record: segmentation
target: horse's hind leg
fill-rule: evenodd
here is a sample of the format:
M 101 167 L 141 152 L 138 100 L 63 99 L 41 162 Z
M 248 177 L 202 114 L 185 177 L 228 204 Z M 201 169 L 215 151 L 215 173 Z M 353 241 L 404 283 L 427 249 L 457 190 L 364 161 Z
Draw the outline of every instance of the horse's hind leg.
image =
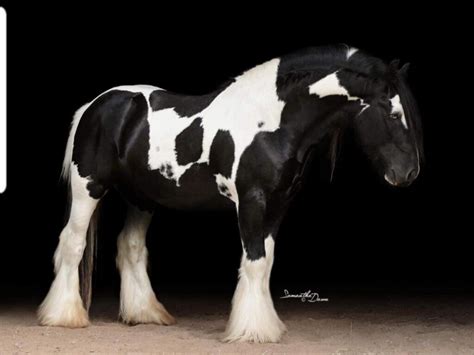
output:
M 152 218 L 152 214 L 147 212 L 143 212 L 130 205 L 128 209 L 125 225 L 118 238 L 118 252 L 116 261 L 121 277 L 120 310 L 120 316 L 123 321 L 130 324 L 147 323 L 152 323 L 168 325 L 175 323 L 174 319 L 157 299 L 151 285 L 147 272 L 147 260 L 148 254 L 145 243 L 147 230 Z
M 77 168 L 73 163 L 71 170 L 71 209 L 68 221 L 61 233 L 59 243 L 54 256 L 55 278 L 47 296 L 41 305 L 38 312 L 39 320 L 42 325 L 71 327 L 72 328 L 88 326 L 88 314 L 84 307 L 79 291 L 79 276 L 78 267 L 81 260 L 86 243 L 86 235 L 91 217 L 99 200 L 90 197 L 87 185 L 93 183 L 89 179 L 80 177 Z

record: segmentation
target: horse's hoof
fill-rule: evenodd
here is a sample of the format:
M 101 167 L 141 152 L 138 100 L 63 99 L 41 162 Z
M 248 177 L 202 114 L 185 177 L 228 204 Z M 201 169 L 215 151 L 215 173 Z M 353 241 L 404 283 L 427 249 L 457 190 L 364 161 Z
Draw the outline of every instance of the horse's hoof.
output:
M 161 303 L 154 299 L 150 303 L 147 307 L 142 307 L 138 310 L 125 309 L 128 307 L 122 307 L 120 316 L 123 322 L 131 325 L 152 323 L 160 325 L 172 325 L 176 323 L 175 319 L 165 308 Z
M 86 327 L 90 324 L 89 321 L 88 315 L 85 309 L 81 306 L 69 306 L 71 307 L 64 306 L 64 309 L 62 311 L 57 309 L 47 309 L 41 306 L 38 312 L 38 316 L 40 325 L 47 326 L 54 326 L 72 328 L 82 328 Z
M 283 331 L 275 334 L 270 334 L 251 332 L 237 335 L 233 334 L 224 335 L 221 341 L 228 343 L 238 342 L 259 343 L 279 343 L 285 331 Z
M 230 343 L 235 342 L 264 343 L 279 343 L 283 335 L 286 331 L 286 327 L 281 321 L 277 321 L 276 327 L 265 327 L 260 330 L 252 329 L 254 330 L 242 329 L 238 330 L 234 329 L 233 331 L 228 329 L 221 340 L 224 342 Z

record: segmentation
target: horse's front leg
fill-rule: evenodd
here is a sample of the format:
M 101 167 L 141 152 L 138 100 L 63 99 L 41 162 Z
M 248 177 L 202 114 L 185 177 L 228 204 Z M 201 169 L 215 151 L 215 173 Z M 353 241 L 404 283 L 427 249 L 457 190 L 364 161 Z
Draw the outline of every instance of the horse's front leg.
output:
M 268 217 L 265 199 L 261 191 L 250 192 L 250 197 L 240 201 L 239 208 L 239 224 L 243 248 L 238 284 L 233 298 L 231 315 L 223 341 L 231 342 L 235 341 L 264 342 L 278 342 L 286 329 L 285 325 L 279 318 L 274 308 L 269 286 L 270 275 L 273 262 L 274 242 L 274 234 L 277 228 L 277 221 L 271 221 Z

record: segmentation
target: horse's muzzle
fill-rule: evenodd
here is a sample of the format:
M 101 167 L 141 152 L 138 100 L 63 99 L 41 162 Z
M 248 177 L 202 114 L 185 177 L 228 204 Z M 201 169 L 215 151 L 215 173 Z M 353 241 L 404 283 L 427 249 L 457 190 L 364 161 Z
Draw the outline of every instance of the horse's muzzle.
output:
M 416 179 L 419 173 L 419 169 L 417 168 L 410 167 L 407 169 L 402 169 L 393 167 L 388 169 L 384 176 L 384 178 L 390 185 L 400 187 L 408 186 L 412 184 Z

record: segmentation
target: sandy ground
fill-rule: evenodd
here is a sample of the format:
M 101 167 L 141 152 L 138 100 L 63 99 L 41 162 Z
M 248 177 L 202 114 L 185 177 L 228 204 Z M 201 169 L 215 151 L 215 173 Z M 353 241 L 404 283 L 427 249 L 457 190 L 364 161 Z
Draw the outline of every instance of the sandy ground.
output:
M 427 353 L 431 354 L 474 353 L 474 299 L 457 296 L 378 296 L 340 297 L 328 295 L 330 302 L 304 303 L 296 299 L 276 300 L 276 307 L 289 330 L 280 344 L 252 344 L 242 343 L 226 344 L 219 341 L 225 326 L 230 301 L 223 297 L 198 298 L 178 296 L 162 295 L 161 299 L 178 319 L 178 325 L 168 327 L 151 325 L 127 326 L 117 322 L 117 301 L 108 299 L 96 301 L 92 310 L 92 326 L 84 329 L 69 329 L 37 326 L 34 305 L 3 304 L 0 309 L 0 353 L 160 353 L 164 352 L 183 353 L 321 353 L 335 354 L 372 353 Z

